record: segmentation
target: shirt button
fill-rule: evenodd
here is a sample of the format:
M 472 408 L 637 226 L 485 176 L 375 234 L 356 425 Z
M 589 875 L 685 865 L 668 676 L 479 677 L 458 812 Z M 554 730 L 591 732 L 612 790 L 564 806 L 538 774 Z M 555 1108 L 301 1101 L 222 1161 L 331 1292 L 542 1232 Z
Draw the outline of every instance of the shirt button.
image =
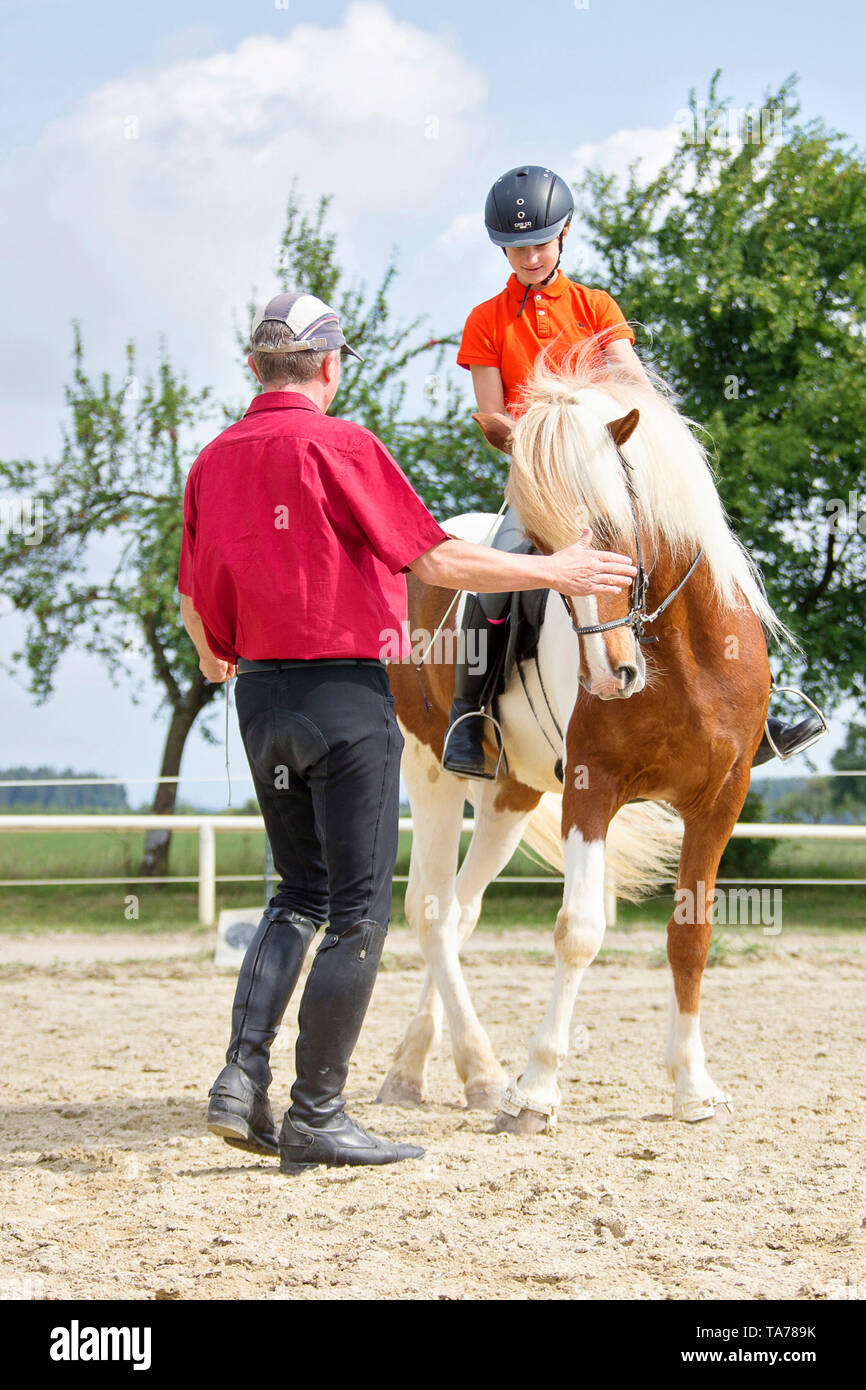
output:
M 537 311 L 540 316 L 542 316 L 545 314 L 545 310 L 541 309 Z
M 540 300 L 542 297 L 540 293 L 537 293 L 535 297 L 537 299 L 535 300 Z

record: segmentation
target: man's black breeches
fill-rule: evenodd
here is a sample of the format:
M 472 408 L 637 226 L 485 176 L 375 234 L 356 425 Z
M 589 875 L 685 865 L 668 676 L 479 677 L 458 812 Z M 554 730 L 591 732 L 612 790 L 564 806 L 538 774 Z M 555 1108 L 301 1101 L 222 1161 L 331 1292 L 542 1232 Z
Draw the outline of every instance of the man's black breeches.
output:
M 394 704 L 385 668 L 381 663 L 339 664 L 311 661 L 277 670 L 251 670 L 238 675 L 235 692 L 240 729 L 280 882 L 274 900 L 339 933 L 366 918 L 387 925 L 390 919 L 392 883 L 398 839 L 400 757 L 404 741 L 394 714 Z

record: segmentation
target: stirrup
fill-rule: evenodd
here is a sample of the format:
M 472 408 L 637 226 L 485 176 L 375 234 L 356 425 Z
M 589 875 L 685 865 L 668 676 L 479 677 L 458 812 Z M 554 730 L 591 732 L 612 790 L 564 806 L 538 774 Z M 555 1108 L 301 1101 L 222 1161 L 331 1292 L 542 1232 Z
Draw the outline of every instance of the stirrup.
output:
M 822 725 L 821 730 L 811 736 L 804 742 L 791 749 L 786 753 L 781 752 L 775 743 L 769 729 L 769 715 L 765 725 L 765 737 L 775 756 L 781 761 L 787 761 L 790 757 L 800 754 L 812 746 L 828 732 L 827 720 L 822 712 L 807 695 L 798 688 L 789 686 L 778 686 L 772 682 L 770 693 L 790 693 L 807 704 L 820 720 Z
M 484 709 L 467 711 L 452 722 L 446 732 L 440 763 L 440 768 L 444 771 L 451 772 L 444 765 L 446 751 L 451 734 L 458 724 L 469 718 L 482 718 L 490 720 L 494 727 L 499 754 L 493 773 L 486 772 L 480 773 L 451 773 L 451 775 L 461 776 L 473 780 L 497 780 L 500 767 L 504 763 L 506 776 L 509 770 L 503 742 L 501 727 L 498 721 L 492 714 L 486 713 Z

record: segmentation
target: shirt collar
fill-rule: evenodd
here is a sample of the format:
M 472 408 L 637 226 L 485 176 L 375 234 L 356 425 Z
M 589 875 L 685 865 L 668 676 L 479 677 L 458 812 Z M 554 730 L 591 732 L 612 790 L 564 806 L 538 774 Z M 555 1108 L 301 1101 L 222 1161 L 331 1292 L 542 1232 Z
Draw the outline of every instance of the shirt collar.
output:
M 558 298 L 565 292 L 570 282 L 562 271 L 558 270 L 556 278 L 544 286 L 529 286 L 529 298 L 539 293 L 548 298 Z M 507 289 L 511 297 L 519 303 L 523 298 L 526 288 L 518 279 L 516 274 L 512 273 L 507 283 Z
M 317 405 L 308 397 L 302 393 L 290 391 L 275 390 L 262 392 L 253 399 L 244 415 L 248 415 L 264 410 L 284 408 L 295 408 L 306 409 L 322 413 Z

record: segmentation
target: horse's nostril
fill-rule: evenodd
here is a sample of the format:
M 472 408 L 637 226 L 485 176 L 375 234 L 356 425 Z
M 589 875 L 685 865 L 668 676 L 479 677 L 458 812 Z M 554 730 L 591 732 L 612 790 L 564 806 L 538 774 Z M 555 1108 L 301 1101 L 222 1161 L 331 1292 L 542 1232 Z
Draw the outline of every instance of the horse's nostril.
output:
M 625 665 L 618 667 L 618 675 L 621 679 L 623 688 L 628 688 L 635 680 L 637 676 L 637 671 L 636 667 Z

